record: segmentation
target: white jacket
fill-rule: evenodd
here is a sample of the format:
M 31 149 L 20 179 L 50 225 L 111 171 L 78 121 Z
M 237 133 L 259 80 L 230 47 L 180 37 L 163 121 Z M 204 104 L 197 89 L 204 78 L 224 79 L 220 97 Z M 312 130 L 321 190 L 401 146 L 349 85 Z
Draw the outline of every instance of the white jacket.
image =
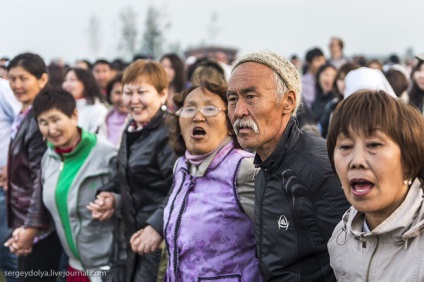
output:
M 336 227 L 328 244 L 331 265 L 338 281 L 372 281 L 387 282 L 394 281 L 398 282 L 405 281 L 424 281 L 424 237 L 422 233 L 424 229 L 424 217 L 423 192 L 417 180 L 409 191 L 403 203 L 384 221 L 370 232 L 363 232 L 364 214 L 351 207 L 344 215 L 342 220 Z
M 78 112 L 78 126 L 88 131 L 93 133 L 97 133 L 102 123 L 103 123 L 108 112 L 108 110 L 105 105 L 100 103 L 97 99 L 93 105 L 88 104 L 85 98 L 76 100 L 76 104 Z

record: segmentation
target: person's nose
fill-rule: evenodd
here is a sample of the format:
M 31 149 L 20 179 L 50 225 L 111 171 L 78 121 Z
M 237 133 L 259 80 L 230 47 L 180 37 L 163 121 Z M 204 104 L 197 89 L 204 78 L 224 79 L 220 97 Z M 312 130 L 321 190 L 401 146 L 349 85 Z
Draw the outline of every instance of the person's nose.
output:
M 11 84 L 11 88 L 14 89 L 18 89 L 22 88 L 22 83 L 20 79 L 18 79 L 14 80 L 14 81 L 9 84 Z
M 351 157 L 350 168 L 353 169 L 363 169 L 367 168 L 366 156 L 366 152 L 365 148 L 362 147 L 364 146 L 355 145 L 351 153 Z
M 246 103 L 242 100 L 244 99 L 239 99 L 236 104 L 235 107 L 233 114 L 234 118 L 234 119 L 241 118 L 244 116 L 246 116 L 250 113 L 249 112 L 247 108 Z
M 196 111 L 193 117 L 193 121 L 196 122 L 200 122 L 205 120 L 205 116 L 201 113 L 200 109 L 196 109 Z
M 57 132 L 57 128 L 56 125 L 52 124 L 49 124 L 48 127 L 48 131 L 49 135 L 53 135 Z
M 133 93 L 133 95 L 132 95 L 130 100 L 132 104 L 136 104 L 141 102 L 140 99 L 139 95 L 137 93 Z

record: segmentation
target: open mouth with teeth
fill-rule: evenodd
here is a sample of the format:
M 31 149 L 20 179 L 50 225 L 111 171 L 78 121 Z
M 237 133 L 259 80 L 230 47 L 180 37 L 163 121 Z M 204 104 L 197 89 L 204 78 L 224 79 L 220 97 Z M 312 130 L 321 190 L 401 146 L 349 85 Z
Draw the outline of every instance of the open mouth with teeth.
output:
M 195 127 L 192 132 L 192 136 L 197 137 L 202 137 L 206 135 L 206 131 L 203 128 L 199 127 Z
M 355 196 L 363 196 L 369 193 L 374 187 L 374 183 L 364 179 L 355 179 L 350 181 L 350 185 L 352 192 Z

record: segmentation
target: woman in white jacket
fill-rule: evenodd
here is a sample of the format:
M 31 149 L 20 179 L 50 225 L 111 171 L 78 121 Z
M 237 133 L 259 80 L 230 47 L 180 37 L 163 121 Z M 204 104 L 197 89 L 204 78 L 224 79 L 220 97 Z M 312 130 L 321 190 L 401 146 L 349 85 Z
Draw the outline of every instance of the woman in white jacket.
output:
M 78 126 L 92 133 L 97 133 L 100 127 L 104 121 L 107 114 L 108 110 L 104 104 L 105 98 L 101 93 L 96 81 L 92 73 L 86 70 L 77 68 L 71 68 L 66 72 L 64 81 L 62 85 L 63 88 L 72 94 L 76 101 L 78 112 L 79 113 Z
M 423 258 L 424 240 L 424 212 L 422 182 L 424 174 L 424 119 L 418 110 L 383 91 L 364 90 L 355 93 L 340 103 L 333 116 L 329 131 L 327 142 L 329 157 L 342 183 L 345 195 L 352 206 L 345 214 L 342 220 L 336 227 L 328 244 L 331 265 L 338 281 L 424 281 L 424 262 Z

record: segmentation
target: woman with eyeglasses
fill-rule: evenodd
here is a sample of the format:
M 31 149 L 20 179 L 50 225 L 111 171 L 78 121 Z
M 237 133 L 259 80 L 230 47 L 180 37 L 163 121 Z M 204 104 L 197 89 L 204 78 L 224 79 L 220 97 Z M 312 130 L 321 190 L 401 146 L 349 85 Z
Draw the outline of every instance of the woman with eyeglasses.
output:
M 131 119 L 123 134 L 118 155 L 118 174 L 115 179 L 100 189 L 102 191 L 94 202 L 89 205 L 94 218 L 105 220 L 111 217 L 114 212 L 120 210 L 124 224 L 125 241 L 129 244 L 131 237 L 136 233 L 135 237 L 142 233 L 146 235 L 162 230 L 161 223 L 151 221 L 150 217 L 162 203 L 171 188 L 172 182 L 172 170 L 176 157 L 169 143 L 168 134 L 168 126 L 165 121 L 167 116 L 167 109 L 165 105 L 168 94 L 168 80 L 164 69 L 159 63 L 147 60 L 139 60 L 130 65 L 123 74 L 122 82 L 123 88 L 122 100 L 126 106 Z M 134 253 L 128 244 L 127 253 L 127 281 L 156 281 L 161 253 L 160 249 L 150 254 L 141 255 Z
M 254 178 L 256 170 L 253 164 L 253 155 L 240 148 L 226 113 L 227 105 L 226 95 L 227 89 L 225 80 L 220 84 L 204 81 L 198 86 L 192 86 L 180 94 L 174 95 L 174 102 L 179 109 L 171 120 L 170 140 L 176 153 L 180 157 L 177 161 L 174 170 L 174 185 L 163 213 L 163 232 L 169 255 L 165 281 L 261 281 L 258 262 L 255 256 L 256 243 L 253 224 Z

